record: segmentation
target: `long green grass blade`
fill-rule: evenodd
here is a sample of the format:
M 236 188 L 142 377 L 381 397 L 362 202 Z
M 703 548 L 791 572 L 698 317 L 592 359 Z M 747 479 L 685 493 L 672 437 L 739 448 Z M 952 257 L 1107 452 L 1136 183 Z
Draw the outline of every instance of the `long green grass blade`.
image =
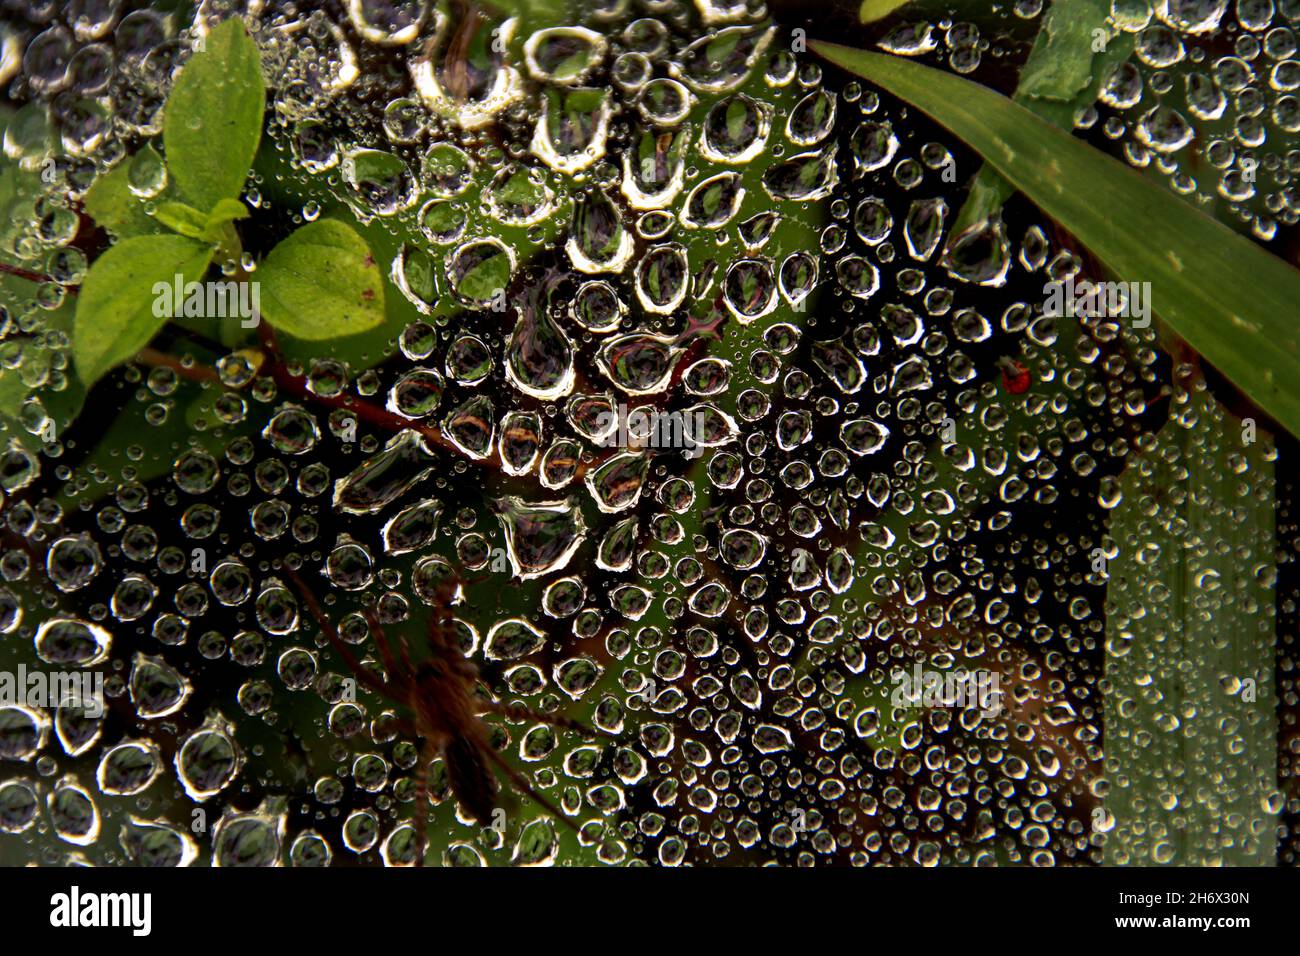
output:
M 1111 7 L 1109 0 L 1053 0 L 1023 68 L 1013 99 L 1053 124 L 1067 130 L 1073 127 L 1077 114 L 1096 101 L 1101 85 L 1134 50 L 1134 34 L 1114 31 L 1109 22 Z M 956 218 L 950 233 L 954 236 L 996 212 L 1016 192 L 1014 187 L 987 165 L 980 170 L 972 184 L 966 201 Z
M 1133 459 L 1118 484 L 1122 497 L 1112 510 L 1110 526 L 1115 555 L 1108 565 L 1104 767 L 1109 785 L 1104 819 L 1094 819 L 1094 829 L 1108 831 L 1104 853 L 1108 865 L 1275 865 L 1277 816 L 1281 801 L 1277 778 L 1277 699 L 1274 685 L 1276 560 L 1275 545 L 1274 454 L 1266 437 L 1225 412 L 1208 392 L 1182 393 L 1153 447 Z
M 1153 311 L 1260 406 L 1294 434 L 1300 434 L 1300 332 L 1294 319 L 1300 298 L 1300 272 L 1141 176 L 1130 168 L 1069 135 L 1009 99 L 957 76 L 896 57 L 815 41 L 810 45 L 829 61 L 868 80 L 922 110 L 966 142 L 1027 197 L 1074 234 L 1121 281 L 1151 283 Z

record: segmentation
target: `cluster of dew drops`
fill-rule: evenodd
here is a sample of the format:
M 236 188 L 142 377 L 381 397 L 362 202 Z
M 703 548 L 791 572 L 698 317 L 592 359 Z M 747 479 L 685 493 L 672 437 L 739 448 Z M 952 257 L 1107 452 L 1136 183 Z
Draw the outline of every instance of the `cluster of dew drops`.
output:
M 311 221 L 341 202 L 390 241 L 382 266 L 411 317 L 387 356 L 338 351 L 288 363 L 306 389 L 290 395 L 247 349 L 221 358 L 200 402 L 176 370 L 132 365 L 99 387 L 143 432 L 99 459 L 76 429 L 38 453 L 14 441 L 4 457 L 0 660 L 104 672 L 109 708 L 0 706 L 0 860 L 223 865 L 410 863 L 420 748 L 391 727 L 391 703 L 358 691 L 284 571 L 306 578 L 358 656 L 377 658 L 362 608 L 419 646 L 420 624 L 447 576 L 479 577 L 455 611 L 455 635 L 494 696 L 585 720 L 618 740 L 587 740 L 533 721 L 492 721 L 493 744 L 581 827 L 576 840 L 525 799 L 509 803 L 504 827 L 482 828 L 458 811 L 441 759 L 430 770 L 432 858 L 447 864 L 1045 863 L 1097 861 L 1104 580 L 1090 569 L 1128 450 L 1158 428 L 1168 371 L 1152 339 L 1098 319 L 1068 327 L 1042 314 L 1042 283 L 1082 275 L 1086 263 L 1039 222 L 995 219 L 950 235 L 962 181 L 977 165 L 937 128 L 858 82 L 833 80 L 759 4 L 719 0 L 602 0 L 574 5 L 572 23 L 528 34 L 520 63 L 488 43 L 488 69 L 453 62 L 461 22 L 421 0 L 316 5 L 203 3 L 193 23 L 105 0 L 83 0 L 5 28 L 0 70 L 60 135 L 59 187 L 41 200 L 15 252 L 74 284 L 87 267 L 68 202 L 117 161 L 132 161 L 132 191 L 148 201 L 166 188 L 166 168 L 151 155 L 122 159 L 158 131 L 169 81 L 206 27 L 231 14 L 249 23 L 270 84 L 266 130 L 282 166 L 250 177 L 251 221 Z M 1115 0 L 1115 16 L 1138 47 L 1078 122 L 1120 140 L 1132 165 L 1156 165 L 1180 191 L 1219 195 L 1264 239 L 1294 220 L 1293 155 L 1264 152 L 1264 126 L 1300 123 L 1294 38 L 1271 0 L 1238 3 L 1234 51 L 1206 59 L 1226 3 L 1178 3 L 1184 22 L 1155 21 L 1144 0 Z M 892 674 L 916 664 L 991 668 L 1011 703 L 1002 714 L 894 707 Z M 901 25 L 879 45 L 969 74 L 996 49 L 972 23 Z M 620 404 L 678 413 L 690 448 L 624 447 L 607 441 Z M 29 332 L 61 297 L 55 280 L 37 302 L 7 303 L 5 333 Z M 1223 127 L 1202 145 L 1213 177 L 1180 168 L 1181 151 L 1203 120 Z M 1186 58 L 1205 67 L 1186 76 L 1187 106 L 1166 106 L 1171 66 Z M 40 165 L 24 126 L 6 136 L 6 154 Z M 148 435 L 180 417 L 192 433 L 156 443 Z M 42 434 L 41 392 L 21 421 Z M 1241 179 L 1242 160 L 1259 154 L 1259 177 Z M 1042 4 L 1019 3 L 1013 15 L 1033 21 Z M 356 416 L 351 398 L 383 414 Z

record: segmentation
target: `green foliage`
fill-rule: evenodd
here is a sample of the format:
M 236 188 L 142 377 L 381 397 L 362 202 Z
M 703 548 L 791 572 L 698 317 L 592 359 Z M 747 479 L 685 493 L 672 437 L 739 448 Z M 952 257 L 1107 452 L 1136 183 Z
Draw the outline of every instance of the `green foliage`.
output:
M 1290 317 L 1300 293 L 1300 272 L 1110 157 L 1067 134 L 1025 108 L 971 81 L 895 57 L 814 41 L 813 48 L 830 61 L 869 80 L 928 114 L 961 138 L 1033 202 L 1068 229 L 1120 280 L 1151 283 L 1154 309 L 1167 324 L 1251 398 L 1295 434 L 1300 434 L 1300 338 Z
M 78 372 L 87 386 L 144 347 L 169 317 L 155 308 L 154 284 L 182 275 L 185 282 L 201 280 L 215 256 L 232 264 L 241 261 L 241 245 L 233 224 L 250 215 L 239 197 L 260 143 L 266 93 L 257 49 L 238 18 L 219 25 L 180 72 L 165 107 L 163 134 L 168 182 L 186 201 L 167 197 L 151 216 L 130 185 L 135 159 L 152 152 L 152 145 L 97 179 L 84 199 L 88 213 L 122 241 L 93 264 L 78 301 L 72 344 Z M 318 222 L 304 226 L 272 250 L 257 278 L 267 285 L 267 320 L 300 338 L 317 340 L 364 331 L 383 322 L 383 283 L 368 245 L 350 226 L 340 222 Z M 250 281 L 241 268 L 235 279 Z M 216 329 L 214 338 L 228 338 Z
M 1133 53 L 1134 35 L 1126 32 L 1116 33 L 1109 24 L 1110 0 L 1053 0 L 1021 74 L 1014 100 L 1053 124 L 1067 130 L 1073 129 L 1075 116 L 1094 102 L 1104 80 Z M 956 219 L 951 234 L 955 236 L 998 211 L 1016 190 L 1009 182 L 986 165 L 972 183 L 967 200 Z
M 1080 101 L 1080 95 L 1097 88 L 1109 65 L 1119 65 L 1132 47 L 1131 33 L 1127 45 L 1113 41 L 1118 39 L 1107 21 L 1110 10 L 1109 0 L 1054 0 L 1045 18 L 1030 55 L 1020 75 L 1016 99 L 1040 115 L 1064 125 L 1074 110 L 1090 101 Z M 1095 30 L 1104 33 L 1101 44 L 1094 43 Z M 1100 44 L 1104 50 L 1095 49 Z
M 366 243 L 346 224 L 333 220 L 321 220 L 303 226 L 273 250 L 257 273 L 262 287 L 262 305 L 267 321 L 293 335 L 308 340 L 322 340 L 354 334 L 377 326 L 384 321 L 384 294 L 382 277 Z
M 184 236 L 196 239 L 205 239 L 208 227 L 208 217 L 202 213 L 183 203 L 169 202 L 159 206 L 156 215 L 157 220 L 171 230 Z
M 228 222 L 245 219 L 249 216 L 247 208 L 238 199 L 227 199 L 219 200 L 208 215 L 208 226 L 213 227 L 223 225 Z
M 129 190 L 130 163 L 122 162 L 111 170 L 97 177 L 83 199 L 85 210 L 98 224 L 120 239 L 159 233 L 163 231 L 161 222 L 147 214 L 143 202 Z
M 248 217 L 248 209 L 235 199 L 224 199 L 219 202 L 212 212 L 204 214 L 183 203 L 167 202 L 159 206 L 156 215 L 158 221 L 175 232 L 188 237 L 216 243 L 224 238 L 224 228 L 228 223 Z
M 212 209 L 220 199 L 238 198 L 260 141 L 265 100 L 265 89 L 257 48 L 238 19 L 228 19 L 209 35 L 204 51 L 196 53 L 178 74 L 165 109 L 163 138 L 171 174 L 183 196 L 202 209 Z
M 1106 762 L 1114 784 L 1092 825 L 1106 834 L 1106 861 L 1113 865 L 1266 865 L 1276 861 L 1276 696 L 1273 686 L 1276 594 L 1274 452 L 1216 402 L 1201 383 L 1180 393 L 1155 445 L 1134 454 L 1123 476 L 1104 495 L 1112 509 L 1108 547 L 1093 553 L 1111 559 L 1106 607 Z M 1016 187 L 1074 234 L 1122 279 L 1151 282 L 1155 309 L 1170 326 L 1294 432 L 1300 420 L 1295 380 L 1297 343 L 1283 304 L 1300 293 L 1300 276 L 1290 267 L 1143 177 L 1055 127 L 1072 127 L 1075 111 L 1095 99 L 1098 82 L 1132 50 L 1130 37 L 1111 38 L 1101 56 L 1089 56 L 1089 40 L 1109 7 L 1089 0 L 1057 0 L 1029 59 L 1014 102 L 954 76 L 898 59 L 817 43 L 818 52 L 926 112 L 970 144 L 986 161 L 952 233 L 992 216 Z M 1206 551 L 1202 544 L 1226 533 L 1236 548 Z
M 93 382 L 115 365 L 127 360 L 144 347 L 167 319 L 156 306 L 155 284 L 164 283 L 170 288 L 179 274 L 185 283 L 201 279 L 213 255 L 209 244 L 182 236 L 135 236 L 118 244 L 101 256 L 83 284 L 79 297 L 74 327 L 73 352 L 78 371 L 85 383 Z

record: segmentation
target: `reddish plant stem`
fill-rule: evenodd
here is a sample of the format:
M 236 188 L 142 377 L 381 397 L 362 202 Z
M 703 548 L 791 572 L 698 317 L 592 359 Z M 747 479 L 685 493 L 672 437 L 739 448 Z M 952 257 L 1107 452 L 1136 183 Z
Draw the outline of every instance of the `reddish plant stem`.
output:
M 399 432 L 403 430 L 414 430 L 430 444 L 463 457 L 475 464 L 494 470 L 500 470 L 500 461 L 495 452 L 486 458 L 474 458 L 467 455 L 436 428 L 411 420 L 351 395 L 324 396 L 313 393 L 307 388 L 305 376 L 292 374 L 282 362 L 272 360 L 269 364 L 269 371 L 278 388 L 306 401 L 332 409 L 343 409 L 353 414 L 360 420 L 390 432 Z
M 415 430 L 429 443 L 463 456 L 463 452 L 441 434 L 440 430 L 413 421 L 351 395 L 329 396 L 317 395 L 308 389 L 305 375 L 293 375 L 286 365 L 275 330 L 265 320 L 257 324 L 257 333 L 267 358 L 267 370 L 279 388 L 307 401 L 327 407 L 352 412 L 359 419 L 385 430 L 395 432 L 407 429 Z M 484 459 L 469 459 L 477 464 L 499 469 L 500 463 L 495 454 Z
M 30 270 L 8 263 L 0 262 L 0 273 L 11 275 L 33 282 L 40 283 L 46 282 L 60 284 L 52 276 Z M 73 294 L 78 294 L 80 286 L 76 285 L 63 285 L 64 289 Z
M 259 322 L 258 334 L 266 359 L 261 374 L 269 374 L 279 389 L 307 403 L 350 412 L 360 420 L 393 434 L 407 429 L 417 432 L 428 444 L 454 454 L 476 465 L 494 471 L 503 470 L 499 454 L 495 451 L 483 459 L 469 456 L 446 437 L 438 428 L 411 420 L 353 395 L 324 396 L 314 393 L 307 386 L 307 376 L 291 372 L 283 357 L 275 332 L 266 322 Z M 202 365 L 187 365 L 173 356 L 152 348 L 144 348 L 137 356 L 137 360 L 152 366 L 170 368 L 183 377 L 195 382 L 221 384 L 220 377 L 213 368 Z M 595 456 L 592 461 L 580 461 L 573 480 L 581 480 L 590 469 L 604 463 L 613 453 Z
M 267 369 L 279 388 L 307 401 L 330 408 L 346 410 L 354 414 L 358 419 L 390 432 L 398 432 L 409 429 L 417 432 L 430 444 L 462 456 L 476 464 L 496 470 L 500 470 L 500 461 L 495 453 L 486 458 L 478 459 L 466 455 L 437 429 L 403 417 L 352 395 L 324 396 L 311 392 L 307 386 L 306 375 L 293 375 L 284 360 L 276 332 L 266 321 L 260 321 L 257 327 L 259 339 L 267 356 Z
M 281 390 L 307 402 L 333 409 L 343 409 L 354 414 L 357 418 L 386 431 L 394 433 L 409 429 L 418 432 L 428 443 L 466 458 L 476 464 L 495 470 L 500 470 L 500 461 L 495 452 L 487 458 L 476 459 L 466 455 L 437 429 L 408 419 L 351 395 L 327 396 L 315 394 L 308 389 L 305 376 L 291 373 L 281 357 L 274 334 L 265 323 L 259 323 L 259 334 L 268 357 L 263 370 L 269 374 Z M 172 356 L 152 348 L 144 348 L 137 356 L 138 360 L 152 366 L 170 368 L 184 378 L 201 383 L 222 383 L 215 369 L 200 365 L 187 365 Z
M 220 383 L 220 377 L 215 370 L 207 366 L 195 364 L 186 364 L 173 356 L 152 348 L 145 348 L 138 355 L 138 359 L 152 366 L 170 368 L 183 378 L 202 383 Z

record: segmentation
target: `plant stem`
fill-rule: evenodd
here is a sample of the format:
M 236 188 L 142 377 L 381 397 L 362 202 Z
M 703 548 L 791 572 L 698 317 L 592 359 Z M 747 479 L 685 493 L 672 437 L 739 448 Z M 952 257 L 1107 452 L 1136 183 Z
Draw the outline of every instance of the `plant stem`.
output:
M 387 432 L 415 431 L 431 445 L 457 455 L 478 466 L 494 471 L 502 471 L 500 455 L 495 451 L 482 459 L 470 456 L 452 442 L 436 427 L 412 420 L 353 395 L 328 396 L 316 394 L 307 387 L 307 375 L 292 372 L 284 358 L 274 328 L 262 320 L 256 328 L 264 358 L 260 374 L 270 376 L 278 388 L 302 401 L 331 409 L 341 409 L 351 412 L 359 419 Z M 221 384 L 220 377 L 214 368 L 199 364 L 186 364 L 174 356 L 153 348 L 146 348 L 137 354 L 136 360 L 155 367 L 167 367 L 186 379 L 202 384 Z M 579 461 L 573 480 L 580 481 L 590 469 L 598 467 L 611 457 L 612 453 L 598 454 L 589 461 Z M 201 337 L 179 325 L 176 330 L 191 338 L 199 338 L 206 349 L 217 351 L 222 347 L 217 343 Z
M 326 396 L 315 394 L 307 388 L 306 375 L 293 375 L 282 361 L 271 360 L 268 370 L 279 388 L 307 401 L 332 409 L 343 409 L 356 415 L 358 419 L 390 432 L 413 430 L 418 433 L 430 444 L 462 456 L 473 463 L 494 470 L 500 470 L 500 461 L 495 452 L 486 458 L 474 458 L 467 455 L 436 428 L 410 420 L 379 406 L 350 395 Z
M 56 279 L 49 275 L 30 270 L 8 263 L 0 262 L 0 273 L 11 275 L 29 281 L 37 283 L 57 283 Z M 79 291 L 80 285 L 63 285 L 64 290 L 76 295 Z
M 164 367 L 172 369 L 183 378 L 202 383 L 220 383 L 220 377 L 215 370 L 207 366 L 195 364 L 188 365 L 173 356 L 152 348 L 145 348 L 137 356 L 138 360 L 155 367 Z
M 267 358 L 263 371 L 271 376 L 278 388 L 304 401 L 329 408 L 347 410 L 363 421 L 389 432 L 413 430 L 420 434 L 428 443 L 466 458 L 475 464 L 495 470 L 500 470 L 500 460 L 495 452 L 486 458 L 477 459 L 467 455 L 436 428 L 413 421 L 352 395 L 326 396 L 314 393 L 307 387 L 306 376 L 293 374 L 281 358 L 273 333 L 264 322 L 259 324 L 259 332 Z M 151 366 L 169 368 L 186 379 L 200 383 L 222 383 L 216 369 L 203 365 L 188 365 L 173 356 L 153 348 L 144 348 L 137 356 L 137 360 Z

